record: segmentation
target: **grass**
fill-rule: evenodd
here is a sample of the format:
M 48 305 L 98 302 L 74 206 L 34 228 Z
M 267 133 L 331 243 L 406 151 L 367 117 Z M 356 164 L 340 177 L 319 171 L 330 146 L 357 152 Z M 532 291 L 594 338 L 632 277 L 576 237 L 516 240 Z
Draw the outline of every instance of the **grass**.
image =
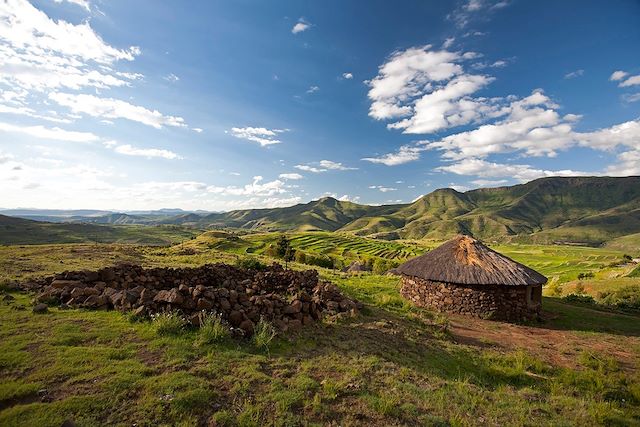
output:
M 221 316 L 214 313 L 208 313 L 202 312 L 199 316 L 200 326 L 198 332 L 198 337 L 196 341 L 197 345 L 202 346 L 212 345 L 224 341 L 230 337 L 231 333 L 228 325 L 222 320 Z
M 0 426 L 25 425 L 59 426 L 68 418 L 80 426 L 113 424 L 122 425 L 259 425 L 631 425 L 640 420 L 640 379 L 637 372 L 640 349 L 640 317 L 545 297 L 546 323 L 520 326 L 437 314 L 412 306 L 398 295 L 398 278 L 371 274 L 351 275 L 320 269 L 321 275 L 367 305 L 359 317 L 307 326 L 295 337 L 272 337 L 267 324 L 255 327 L 260 340 L 228 338 L 228 329 L 212 315 L 204 316 L 201 327 L 183 329 L 178 314 L 165 314 L 161 321 L 135 320 L 116 312 L 50 309 L 48 314 L 35 315 L 30 311 L 31 295 L 13 292 L 14 301 L 0 302 Z M 117 245 L 59 245 L 0 248 L 0 272 L 7 281 L 79 268 L 95 268 L 125 259 L 148 266 L 165 265 L 184 266 L 237 259 L 238 252 L 226 252 L 199 245 L 198 239 L 168 249 Z M 584 270 L 572 263 L 605 264 L 618 253 L 603 251 L 602 258 L 584 259 L 601 253 L 596 249 L 551 248 L 516 246 L 505 250 L 521 257 L 530 257 L 562 274 Z M 244 241 L 252 241 L 256 236 L 239 236 Z M 256 257 L 264 262 L 270 261 L 257 252 Z M 559 261 L 553 257 L 566 250 Z

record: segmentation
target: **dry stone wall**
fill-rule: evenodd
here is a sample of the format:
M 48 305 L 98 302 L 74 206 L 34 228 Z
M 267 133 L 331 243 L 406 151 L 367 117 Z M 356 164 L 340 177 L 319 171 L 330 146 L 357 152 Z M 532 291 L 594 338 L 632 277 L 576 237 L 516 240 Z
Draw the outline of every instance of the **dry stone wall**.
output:
M 413 277 L 403 276 L 401 292 L 402 296 L 419 306 L 434 309 L 440 312 L 468 315 L 496 320 L 519 321 L 529 320 L 537 318 L 540 312 L 540 304 L 531 307 L 527 301 L 527 286 L 473 285 L 459 285 L 425 280 Z
M 195 268 L 157 268 L 147 269 L 134 265 L 122 265 L 94 271 L 78 271 L 66 272 L 39 280 L 25 287 L 39 291 L 37 302 L 93 309 L 115 309 L 123 311 L 133 311 L 138 315 L 142 316 L 169 310 L 179 310 L 193 323 L 197 323 L 200 311 L 216 312 L 231 325 L 251 334 L 255 325 L 262 317 L 283 331 L 300 328 L 328 314 L 348 313 L 355 314 L 361 306 L 358 302 L 342 295 L 338 288 L 329 282 L 320 281 L 316 270 L 299 271 L 285 270 L 277 263 L 263 271 L 238 268 L 224 264 L 209 264 Z

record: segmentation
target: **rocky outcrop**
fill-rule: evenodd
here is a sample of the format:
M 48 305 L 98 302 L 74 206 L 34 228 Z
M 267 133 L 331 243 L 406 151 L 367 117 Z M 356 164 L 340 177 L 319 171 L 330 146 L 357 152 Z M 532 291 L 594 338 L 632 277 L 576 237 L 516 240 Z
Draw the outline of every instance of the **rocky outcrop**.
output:
M 134 265 L 124 265 L 106 268 L 96 271 L 78 271 L 66 272 L 25 284 L 25 288 L 38 291 L 37 302 L 93 309 L 114 309 L 122 311 L 133 311 L 139 315 L 148 315 L 168 310 L 179 310 L 193 323 L 197 323 L 200 312 L 216 312 L 232 326 L 251 333 L 256 322 L 263 318 L 271 322 L 282 331 L 294 330 L 326 316 L 342 313 L 355 314 L 361 306 L 357 301 L 345 297 L 333 283 L 319 280 L 317 270 L 299 271 L 286 270 L 276 263 L 264 271 L 237 268 L 226 264 L 209 264 L 195 268 L 157 268 L 147 269 Z

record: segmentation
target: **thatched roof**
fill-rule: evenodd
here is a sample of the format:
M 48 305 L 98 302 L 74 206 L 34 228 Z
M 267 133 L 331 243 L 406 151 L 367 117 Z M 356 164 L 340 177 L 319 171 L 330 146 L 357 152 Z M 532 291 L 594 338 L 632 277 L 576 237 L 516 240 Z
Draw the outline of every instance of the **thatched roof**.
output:
M 460 235 L 423 255 L 410 260 L 397 268 L 398 272 L 403 275 L 416 277 L 427 280 L 457 284 L 470 285 L 508 285 L 513 286 L 538 285 L 546 283 L 547 278 L 541 274 L 489 248 L 474 238 Z

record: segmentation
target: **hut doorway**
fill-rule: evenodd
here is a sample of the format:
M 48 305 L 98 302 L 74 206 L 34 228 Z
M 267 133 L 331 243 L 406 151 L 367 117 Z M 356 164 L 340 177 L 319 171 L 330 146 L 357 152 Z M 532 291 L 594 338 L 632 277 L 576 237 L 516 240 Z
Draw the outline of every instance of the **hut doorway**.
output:
M 542 286 L 529 285 L 527 288 L 527 303 L 529 307 L 536 307 L 540 305 L 542 301 Z

